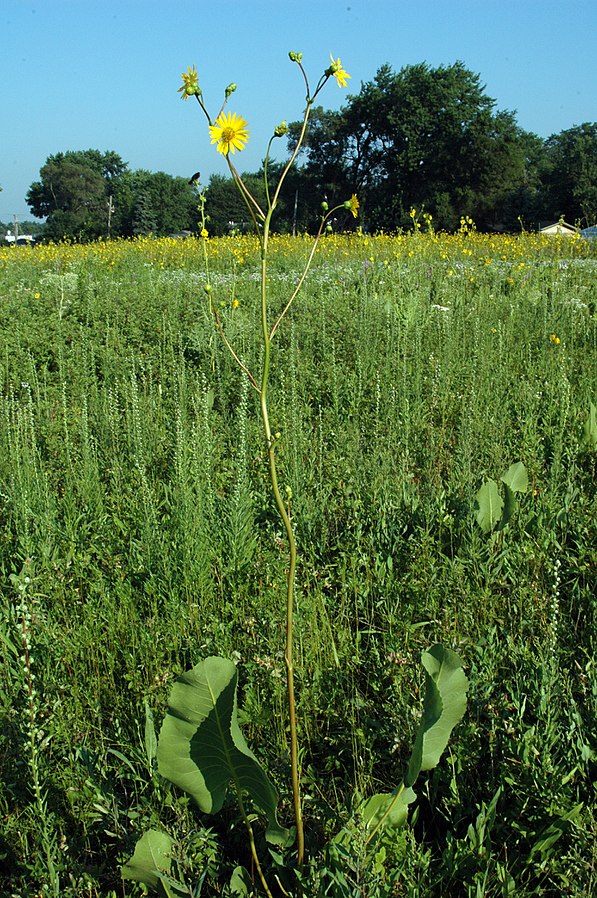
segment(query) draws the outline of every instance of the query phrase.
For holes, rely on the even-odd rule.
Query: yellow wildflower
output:
[[[177,91],[181,93],[181,99],[186,100],[191,96],[198,95],[200,92],[198,81],[198,74],[195,66],[189,66],[187,72],[182,74],[183,85]]]
[[[332,54],[330,54],[331,64],[328,70],[328,73],[336,78],[339,87],[344,87],[347,85],[347,81],[352,77],[343,69],[340,58],[335,60]]]
[[[237,150],[241,151],[248,140],[249,132],[247,129],[247,122],[241,117],[235,113],[222,113],[218,117],[213,125],[209,127],[212,144],[217,144],[217,149],[221,154],[226,155]]]
[[[358,211],[360,204],[356,194],[353,194],[350,200],[345,201],[344,208],[350,211],[355,219],[358,217]]]

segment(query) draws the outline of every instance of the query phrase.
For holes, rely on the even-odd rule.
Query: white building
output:
[[[562,219],[557,222],[540,229],[539,233],[549,236],[573,236],[578,233],[578,229],[566,223]]]
[[[23,234],[13,235],[11,231],[9,230],[3,239],[10,245],[15,245],[19,246],[32,245],[34,241],[34,236],[29,234]]]

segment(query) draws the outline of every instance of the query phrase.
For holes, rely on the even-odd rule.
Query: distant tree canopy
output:
[[[437,227],[451,229],[457,226],[462,215],[471,215],[480,228],[516,228],[519,216],[536,222],[565,215],[570,221],[594,222],[597,211],[597,124],[585,124],[545,140],[520,128],[513,112],[496,111],[494,99],[488,97],[478,75],[459,62],[433,69],[424,63],[404,67],[397,75],[385,64],[338,113],[314,108],[307,138],[299,157],[306,193],[326,195],[333,203],[356,192],[361,201],[361,222],[372,229],[394,230],[408,223],[410,207],[431,211]],[[301,124],[292,123],[289,145],[294,148]]]
[[[281,233],[316,229],[323,200],[335,205],[357,194],[361,204],[358,223],[347,213],[338,215],[334,226],[339,229],[362,226],[372,230],[394,231],[410,224],[410,208],[431,212],[436,228],[456,229],[462,216],[471,215],[480,229],[516,230],[521,217],[527,226],[562,217],[572,223],[594,224],[597,218],[597,123],[585,123],[545,139],[519,128],[514,112],[496,110],[479,77],[460,62],[434,69],[425,63],[406,66],[396,73],[386,64],[338,112],[313,107],[305,142],[282,188],[273,220],[273,228]],[[91,150],[55,154],[48,158],[26,196],[34,215],[47,218],[46,235],[52,239],[155,234],[198,230],[197,196],[187,179],[140,170],[132,172],[117,153]],[[209,232],[214,236],[252,228],[252,222],[246,206],[230,178],[212,174],[205,197]],[[259,203],[266,203],[262,170],[242,176]],[[271,183],[276,183],[284,163],[270,160],[268,167]],[[289,128],[289,151],[295,147],[302,123],[294,122]]]
[[[542,175],[544,209],[549,213],[544,217],[557,219],[561,216],[573,224],[577,219],[588,225],[597,223],[597,123],[585,123],[552,136],[546,141]]]
[[[197,230],[197,200],[186,178],[176,178],[162,172],[132,171],[117,153],[87,150],[61,153],[49,156],[40,171],[40,180],[32,183],[26,197],[34,216],[46,218],[45,236],[53,240],[68,238],[87,240],[105,236],[131,236],[151,233],[161,235],[182,230]]]
[[[481,226],[498,225],[510,193],[528,183],[529,177],[526,148],[530,138],[516,124],[513,113],[494,111],[495,101],[486,95],[479,77],[458,63],[433,69],[424,63],[404,67],[397,75],[386,65],[379,69],[373,81],[363,84],[358,95],[350,97],[346,106],[334,114],[316,108],[305,148],[301,152],[305,175],[334,201],[354,192],[361,198],[363,220],[372,228],[395,229],[408,223],[411,207],[424,207],[433,214],[438,227],[455,228],[463,214],[473,215]],[[291,128],[291,147],[296,139],[298,123]]]

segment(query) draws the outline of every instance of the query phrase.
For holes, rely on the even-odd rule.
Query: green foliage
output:
[[[597,410],[594,404],[591,401],[589,414],[583,426],[582,437],[583,442],[587,449],[593,451],[597,450]]]
[[[217,657],[210,657],[178,678],[170,694],[168,714],[163,723],[158,742],[158,769],[162,775],[191,795],[204,813],[214,814],[221,810],[231,782],[241,807],[245,792],[267,816],[269,824],[267,836],[273,844],[285,844],[288,840],[288,833],[279,827],[276,817],[278,798],[277,793],[257,759],[247,746],[238,724],[236,695],[237,671],[233,662]]]
[[[363,201],[366,224],[371,228],[391,230],[408,225],[412,206],[432,211],[437,227],[455,229],[462,215],[471,214],[482,227],[497,223],[513,228],[517,219],[503,220],[509,195],[529,185],[527,144],[530,138],[517,126],[512,113],[494,111],[495,101],[487,96],[479,76],[460,63],[432,68],[425,63],[406,66],[395,74],[388,65],[381,66],[372,82],[365,83],[338,114],[320,111],[306,143],[306,175],[317,183],[334,199],[344,191],[357,191]],[[290,137],[299,131],[295,124]]]
[[[438,764],[453,729],[462,718],[466,708],[466,694],[468,687],[468,681],[462,669],[462,662],[456,653],[440,645],[435,645],[421,656],[426,675],[426,688],[422,718],[404,782],[408,788],[414,785],[421,771],[429,771]]]
[[[502,501],[496,482],[492,480],[486,481],[477,492],[476,499],[478,509],[476,519],[480,527],[486,534],[496,530],[501,531],[511,518],[517,506],[515,493],[526,493],[528,486],[528,479],[526,469],[521,461],[510,466],[507,472],[501,476],[501,481],[504,485],[505,497]]]
[[[542,178],[544,195],[543,202],[549,217],[556,221],[561,217],[570,222],[580,221],[585,225],[593,225],[597,220],[597,122],[587,122],[553,135],[546,141],[544,166]]]
[[[303,870],[304,894],[341,896],[558,895],[585,898],[595,887],[595,723],[597,712],[594,465],[581,436],[595,384],[594,257],[567,246],[536,248],[531,237],[499,238],[494,252],[480,234],[462,240],[475,256],[462,257],[456,237],[329,240],[305,287],[304,307],[280,334],[271,392],[283,487],[292,487],[292,511],[303,552],[298,581],[299,710],[303,723],[302,777],[311,864]],[[233,866],[252,868],[234,803],[226,800],[221,816],[207,816],[157,774],[155,743],[144,702],[161,722],[174,678],[210,654],[239,659],[238,716],[245,737],[281,794],[289,773],[279,607],[286,569],[280,530],[273,532],[258,413],[250,392],[244,412],[239,373],[196,307],[202,269],[190,245],[151,242],[68,248],[59,258],[44,247],[0,259],[0,324],[5,350],[0,360],[0,732],[0,894],[37,894],[49,879],[28,765],[18,632],[10,577],[34,554],[32,668],[39,686],[39,771],[63,897],[123,895],[120,870],[147,829],[167,833],[174,842],[170,877],[206,894],[227,894]],[[420,702],[416,658],[434,638],[458,649],[470,681],[467,713],[437,768],[418,780],[407,827],[386,827],[365,847],[362,832],[334,854],[329,842],[357,809],[350,796],[390,795],[411,754]],[[234,274],[240,308],[225,313],[249,363],[260,359],[254,332],[256,251],[242,237],[209,247],[214,290],[230,286],[233,250],[246,256]],[[512,459],[524,459],[529,485],[505,539],[485,539],[470,510],[478,472],[505,472]],[[272,301],[280,306],[304,256],[304,241],[283,240],[271,264]],[[259,857],[271,858],[258,818],[254,825]],[[246,531],[256,535],[251,562],[243,562]],[[283,797],[279,820],[288,826],[292,812]],[[233,555],[228,529],[234,517],[238,551]],[[124,894],[137,895],[141,886],[127,880]],[[287,891],[293,880],[275,867]]]
[[[34,215],[47,218],[44,234],[47,238],[57,241],[66,237],[92,239],[107,233],[107,203],[111,186],[126,169],[126,165],[115,152],[102,153],[96,150],[70,151],[49,156],[40,171],[40,181],[34,182],[29,189],[26,199]]]
[[[144,884],[150,889],[157,889],[162,885],[164,876],[170,873],[172,861],[171,853],[174,841],[164,832],[148,830],[136,844],[134,853],[129,862],[122,867],[122,878],[140,882]]]
[[[40,180],[33,183],[27,194],[27,200],[34,215],[47,218],[44,228],[44,238],[55,241],[67,238],[87,240],[108,236],[164,235],[185,230],[194,231],[197,227],[196,196],[186,178],[176,178],[162,172],[130,171],[127,164],[114,152],[101,153],[97,150],[60,152],[48,157],[40,171]]]

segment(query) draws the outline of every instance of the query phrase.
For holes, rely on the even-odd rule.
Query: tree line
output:
[[[357,193],[361,204],[359,225],[373,231],[394,231],[411,225],[411,207],[431,213],[436,229],[457,229],[462,216],[470,215],[480,229],[512,231],[563,218],[571,223],[594,224],[597,219],[597,122],[583,123],[544,139],[519,127],[514,112],[499,110],[477,75],[458,62],[434,68],[424,63],[403,67],[397,74],[386,64],[338,111],[313,108],[306,142],[281,194],[273,227],[280,232],[299,232],[316,228],[322,199],[334,205]],[[58,153],[48,158],[26,196],[33,215],[46,218],[45,237],[55,240],[67,237],[86,240],[109,236],[160,235],[198,229],[196,184],[190,179],[141,170],[131,171],[116,152],[84,151]],[[219,235],[248,228],[246,209],[230,178],[212,174],[207,185],[206,204],[210,234]],[[263,170],[243,174],[256,199],[263,191]],[[290,124],[288,151],[294,148],[300,124]],[[335,221],[338,230],[354,226],[350,214]],[[268,163],[268,174],[274,181],[284,162]]]

